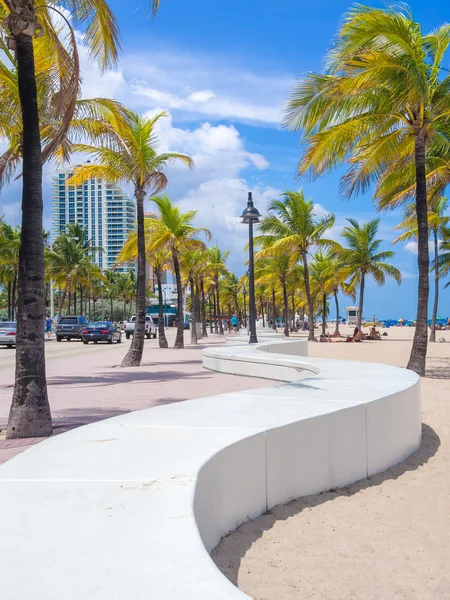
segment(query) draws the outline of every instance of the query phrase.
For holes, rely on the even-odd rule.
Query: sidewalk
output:
[[[68,429],[128,412],[181,401],[244,389],[268,386],[268,381],[209,372],[203,369],[201,362],[201,349],[206,344],[223,344],[224,338],[214,334],[197,346],[187,346],[184,350],[160,349],[157,340],[146,341],[142,365],[138,368],[120,368],[120,362],[126,352],[127,345],[101,346],[84,346],[76,342],[58,344],[58,351],[68,353],[58,358],[52,353],[52,360],[47,362],[48,392],[56,435]],[[9,440],[4,439],[14,380],[14,368],[9,368],[1,371],[0,398],[0,464],[43,439]],[[169,330],[168,339],[169,345],[173,345],[174,332]],[[185,341],[190,339],[186,331]]]

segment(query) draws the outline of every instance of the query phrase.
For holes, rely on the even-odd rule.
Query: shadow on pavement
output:
[[[71,375],[49,378],[47,383],[52,386],[56,385],[71,386],[87,386],[91,387],[110,386],[126,383],[141,382],[145,381],[152,382],[165,382],[174,380],[191,379],[208,379],[212,377],[206,373],[191,373],[180,371],[147,372],[115,370],[113,373],[98,373],[91,376]]]

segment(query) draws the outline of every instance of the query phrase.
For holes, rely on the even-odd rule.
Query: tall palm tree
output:
[[[450,225],[450,217],[445,214],[448,207],[448,200],[444,197],[439,195],[429,201],[428,214],[428,226],[433,239],[434,253],[433,267],[435,271],[434,278],[434,302],[433,306],[431,328],[429,342],[436,342],[436,322],[439,298],[439,242],[445,234],[445,232]],[[417,221],[414,204],[410,204],[406,207],[404,220],[393,229],[405,231],[393,241],[394,244],[405,241],[418,238],[418,230]]]
[[[215,295],[217,303],[217,313],[216,313],[220,335],[224,334],[221,311],[220,288],[219,284],[220,282],[220,278],[227,274],[226,261],[230,252],[228,250],[223,252],[215,245],[208,249],[208,256],[209,268],[211,272],[214,285]]]
[[[191,292],[191,344],[197,344],[198,341],[197,330],[196,326],[198,321],[198,316],[200,312],[199,295],[199,285],[200,275],[203,267],[202,262],[204,248],[198,247],[191,249],[185,249],[181,255],[180,260],[180,269],[183,276],[186,281],[186,288],[189,284]]]
[[[269,216],[264,217],[260,226],[260,231],[265,235],[256,237],[255,242],[264,246],[268,255],[272,252],[293,253],[294,258],[302,261],[305,292],[307,296],[310,328],[308,340],[314,341],[314,309],[310,286],[310,281],[308,265],[308,255],[312,248],[324,247],[329,248],[335,248],[339,246],[332,240],[322,237],[334,225],[335,219],[334,214],[329,214],[320,218],[316,218],[314,204],[311,199],[306,200],[301,189],[297,192],[289,191],[283,192],[281,200],[273,200],[269,206]],[[262,250],[260,256],[265,256]]]
[[[2,50],[11,58],[14,52],[21,120],[21,135],[20,150],[22,165],[22,221],[18,284],[18,312],[15,383],[7,430],[7,438],[46,436],[52,434],[52,424],[46,384],[44,344],[44,321],[46,304],[43,230],[42,164],[62,141],[71,119],[79,89],[79,70],[74,31],[68,35],[71,52],[64,48],[53,26],[50,15],[60,2],[53,0],[3,0],[0,4],[0,37]],[[85,24],[85,41],[92,57],[98,58],[103,68],[115,64],[119,49],[117,25],[105,0],[71,0],[67,5],[71,10],[74,24]],[[52,107],[57,119],[48,138],[40,130],[40,84],[36,72],[36,63],[40,61],[40,52],[48,58],[47,80],[59,85],[59,101]],[[6,103],[2,94],[2,106]],[[56,64],[59,68],[48,68]]]
[[[359,311],[357,325],[361,329],[365,286],[367,276],[371,275],[379,286],[384,285],[386,276],[392,277],[397,283],[401,284],[401,273],[397,268],[385,261],[392,258],[396,254],[392,251],[379,251],[382,240],[376,238],[378,231],[379,219],[375,219],[368,222],[364,222],[362,226],[354,219],[346,219],[351,224],[344,228],[341,234],[349,247],[341,249],[339,258],[344,266],[352,272],[349,282],[349,291],[359,289]]]
[[[415,173],[415,199],[418,228],[418,253],[419,283],[416,328],[408,368],[424,375],[427,344],[427,309],[429,289],[429,267],[426,168],[427,147],[432,143],[448,150],[449,145],[447,133],[450,123],[450,75],[442,76],[442,65],[450,40],[450,28],[447,24],[427,35],[423,35],[419,24],[414,21],[407,6],[385,10],[358,5],[348,13],[339,31],[336,43],[328,55],[326,73],[310,73],[295,85],[286,112],[286,125],[293,130],[301,130],[305,141],[303,155],[299,164],[299,175],[309,174],[316,177],[343,163],[350,165],[342,181],[342,192],[347,196],[363,192],[387,172],[396,173],[410,163]]]
[[[139,115],[133,111],[125,109],[121,111],[113,110],[104,113],[103,118],[98,120],[94,130],[90,122],[87,131],[93,141],[93,145],[85,144],[76,144],[75,149],[91,155],[100,164],[86,164],[73,170],[75,175],[68,182],[77,185],[93,177],[103,178],[112,183],[127,182],[133,184],[137,208],[138,267],[137,272],[138,288],[135,332],[129,349],[122,362],[122,367],[140,366],[144,344],[146,308],[146,291],[145,287],[146,265],[144,210],[144,202],[147,192],[158,193],[167,186],[168,180],[165,174],[168,165],[178,160],[192,168],[194,163],[190,157],[177,153],[166,153],[158,154],[157,147],[156,126],[160,118],[167,115],[163,111],[151,119]]]
[[[289,311],[288,290],[289,279],[295,275],[295,273],[302,275],[301,268],[297,263],[294,255],[275,249],[270,255],[265,251],[258,252],[255,256],[255,281],[256,285],[265,285],[271,288],[275,294],[278,287],[282,293],[284,311],[284,335],[289,338]],[[296,319],[294,314],[293,319]]]
[[[6,285],[8,290],[8,319],[14,320],[16,316],[16,296],[19,266],[19,256],[21,233],[20,227],[16,226],[12,226],[3,221],[0,221],[0,281]]]
[[[321,306],[322,326],[322,334],[326,336],[326,317],[328,313],[328,296],[333,290],[333,281],[331,271],[333,264],[332,254],[330,253],[326,254],[319,250],[313,255],[310,267],[310,271],[312,283],[312,288],[316,295]]]
[[[183,213],[172,203],[168,197],[162,194],[149,199],[156,204],[158,211],[158,219],[147,219],[148,226],[147,230],[150,238],[149,251],[166,250],[170,252],[176,279],[178,307],[177,312],[177,331],[174,348],[184,348],[184,340],[183,331],[184,325],[183,302],[183,291],[180,267],[180,255],[183,251],[194,248],[203,248],[204,244],[199,239],[201,232],[210,238],[212,234],[205,228],[195,228],[192,224],[197,211],[193,210]]]

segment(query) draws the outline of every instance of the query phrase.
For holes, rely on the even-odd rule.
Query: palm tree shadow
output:
[[[342,488],[338,488],[310,496],[306,496],[293,501],[285,505],[278,505],[254,521],[247,521],[232,534],[222,539],[219,545],[212,553],[212,558],[216,565],[221,571],[233,584],[237,586],[239,572],[242,560],[252,545],[274,526],[277,521],[284,520],[299,514],[304,511],[341,497],[350,497],[369,487],[377,486],[388,480],[396,480],[406,473],[417,469],[427,463],[436,453],[440,445],[440,438],[434,430],[426,424],[422,424],[422,443],[420,448],[406,460],[392,467],[386,471]]]

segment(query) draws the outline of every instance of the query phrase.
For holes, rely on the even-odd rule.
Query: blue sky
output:
[[[337,216],[332,235],[336,240],[348,216],[363,220],[373,218],[375,210],[369,195],[344,202],[338,194],[339,171],[314,182],[295,181],[299,137],[280,128],[280,114],[292,83],[306,71],[318,70],[344,13],[351,4],[337,0],[314,0],[307,3],[296,0],[227,0],[162,0],[160,12],[154,22],[146,17],[145,0],[133,1],[111,0],[109,4],[119,19],[123,52],[118,69],[102,78],[82,50],[83,96],[113,96],[143,113],[153,114],[156,110],[167,109],[169,113],[160,131],[161,147],[192,154],[196,161],[196,169],[192,173],[181,167],[173,167],[168,173],[170,180],[168,194],[184,208],[198,209],[197,223],[211,229],[219,246],[230,249],[229,267],[242,275],[246,232],[237,217],[245,205],[247,190],[253,190],[256,205],[263,212],[268,202],[282,190],[302,187],[318,206],[318,215],[330,210]],[[394,248],[397,253],[394,261],[403,274],[403,284],[399,287],[391,281],[379,290],[372,282],[368,282],[364,314],[369,317],[375,314],[381,318],[413,318],[416,308],[417,269],[414,245],[399,244]],[[442,23],[445,15],[443,0],[433,0],[425,4],[417,1],[410,3],[415,17],[427,32]],[[20,219],[20,185],[16,183],[1,192],[0,209],[12,223]],[[380,233],[387,249],[395,235],[391,228],[399,221],[399,214],[380,214]],[[54,166],[45,167],[44,198],[46,227],[50,228],[51,208],[50,181]],[[438,312],[448,317],[448,291],[443,291]]]

